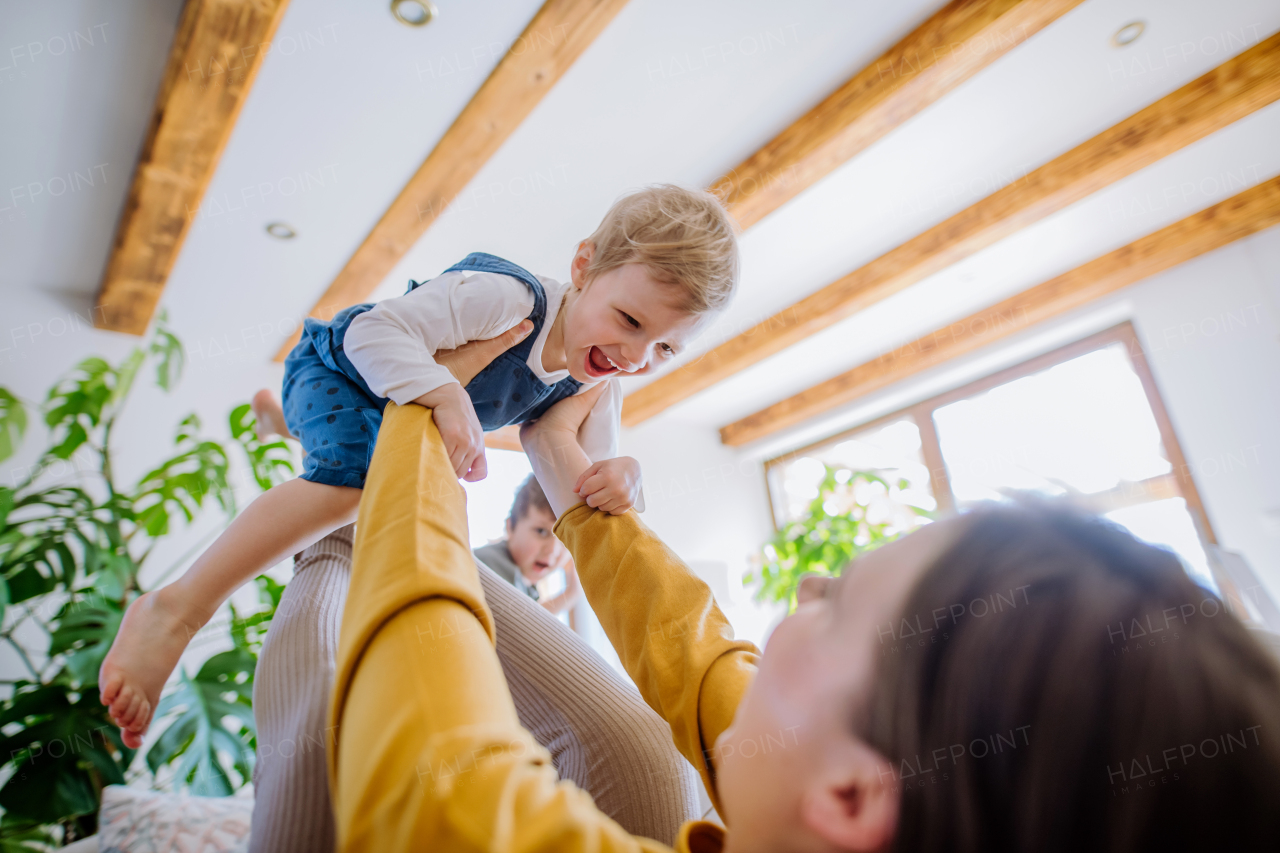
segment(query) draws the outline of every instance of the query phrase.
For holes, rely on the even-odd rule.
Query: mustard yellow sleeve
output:
[[[669,849],[654,841],[634,838],[595,808],[590,797],[570,783],[558,781],[548,753],[520,726],[493,644],[493,628],[468,545],[464,495],[454,476],[429,409],[388,404],[360,509],[350,589],[341,634],[336,682],[330,712],[337,747],[328,751],[340,851],[482,850],[487,851],[659,851]],[[715,831],[692,824],[685,828],[679,843],[684,848],[696,834]]]
[[[601,513],[582,503],[564,513],[554,531],[571,551],[584,591],[621,660],[648,704],[671,725],[675,745],[700,772],[719,811],[714,762],[709,760],[717,738],[729,726],[744,693],[755,674],[760,652],[752,643],[735,640],[732,626],[715,604],[711,590],[631,511],[619,517]]]

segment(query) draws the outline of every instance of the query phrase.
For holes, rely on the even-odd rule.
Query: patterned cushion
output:
[[[245,798],[216,798],[166,794],[123,786],[112,785],[104,788],[98,829],[99,849],[102,853],[235,853],[247,851],[253,800]]]

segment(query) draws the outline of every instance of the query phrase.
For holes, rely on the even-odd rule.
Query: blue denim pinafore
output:
[[[363,488],[387,398],[375,396],[346,355],[342,344],[352,319],[375,307],[373,302],[346,308],[328,322],[306,319],[302,338],[286,359],[282,399],[287,427],[302,443],[304,454],[302,478],[325,484]],[[546,385],[526,362],[547,317],[546,291],[534,275],[509,261],[483,253],[473,253],[444,272],[467,271],[498,273],[514,277],[529,287],[534,297],[534,308],[529,317],[535,328],[522,342],[503,353],[465,387],[483,429],[487,431],[537,418],[558,401],[577,393],[582,384],[568,376],[553,385]],[[410,282],[409,292],[419,286],[419,282]]]

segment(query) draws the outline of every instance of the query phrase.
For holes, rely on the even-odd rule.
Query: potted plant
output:
[[[265,490],[294,471],[286,444],[258,440],[247,403],[229,413],[230,442],[204,437],[195,413],[180,420],[167,455],[133,483],[122,482],[113,464],[113,432],[139,376],[149,368],[161,390],[173,389],[185,363],[184,350],[161,316],[148,341],[114,365],[98,357],[86,358],[53,385],[39,409],[49,430],[49,445],[25,474],[0,487],[0,640],[17,659],[24,672],[7,682],[9,694],[0,705],[0,804],[0,849],[43,849],[56,837],[63,843],[94,833],[102,787],[165,768],[172,785],[205,795],[229,794],[249,780],[253,757],[252,676],[261,639],[283,587],[265,577],[258,580],[266,606],[248,616],[230,611],[231,649],[211,657],[193,677],[180,670],[162,700],[155,725],[162,731],[146,753],[146,770],[131,770],[135,752],[125,747],[98,697],[97,673],[129,603],[143,591],[139,579],[161,541],[215,505],[229,523],[237,511],[229,446],[244,454],[253,488]],[[14,454],[25,434],[31,407],[0,386],[0,462]],[[153,583],[157,585],[206,545],[201,542]]]
[[[855,470],[826,463],[817,493],[800,517],[785,524],[762,548],[759,567],[747,573],[743,581],[759,586],[754,597],[760,601],[787,603],[789,613],[797,606],[796,592],[802,577],[807,574],[836,576],[857,556],[898,538],[923,520],[934,517],[931,512],[895,498],[896,494],[910,485],[904,478],[892,483],[877,471]]]

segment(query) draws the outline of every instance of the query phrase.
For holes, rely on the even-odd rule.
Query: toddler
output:
[[[615,377],[650,373],[684,350],[730,297],[739,268],[736,237],[726,212],[711,194],[665,185],[645,189],[618,200],[592,235],[578,245],[567,284],[535,276],[512,262],[477,252],[399,298],[346,308],[328,322],[307,319],[302,338],[286,360],[282,409],[258,395],[260,416],[271,430],[298,438],[304,449],[304,474],[264,493],[247,508],[177,582],[139,597],[129,608],[100,672],[100,694],[130,747],[139,747],[164,685],[190,639],[239,585],[354,519],[387,400],[431,408],[455,476],[472,482],[486,477],[483,432],[536,419],[556,402],[607,381],[580,431],[579,442],[593,462],[580,491],[590,506],[616,515],[643,506],[638,462],[616,455],[622,396]],[[435,352],[498,336],[526,317],[533,330],[463,387],[433,357]]]

